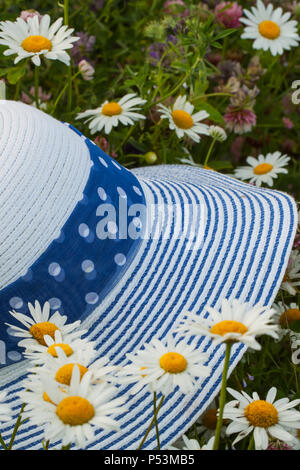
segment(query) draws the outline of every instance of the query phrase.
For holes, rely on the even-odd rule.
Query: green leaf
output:
[[[213,106],[206,102],[200,102],[197,108],[197,110],[205,110],[209,114],[209,118],[215,122],[218,123],[225,124],[224,120],[222,116],[217,109],[216,110]]]
[[[227,29],[223,31],[217,35],[216,35],[214,39],[217,40],[223,39],[224,38],[232,34],[238,30],[236,29]]]
[[[9,70],[7,74],[7,78],[10,84],[14,85],[25,75],[26,71],[26,63],[23,63],[22,65],[11,68]]]
[[[223,45],[221,45],[221,44],[217,42],[213,42],[211,45],[212,47],[220,49],[223,49]]]
[[[293,331],[297,333],[300,333],[300,320],[297,320],[295,321],[289,325],[289,328]]]
[[[8,72],[8,71],[12,69],[8,68],[2,68],[0,71],[0,77],[5,76]]]

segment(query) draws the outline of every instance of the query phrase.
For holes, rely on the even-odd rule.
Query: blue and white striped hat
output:
[[[99,355],[108,355],[114,364],[124,364],[125,354],[139,349],[153,338],[163,339],[175,326],[184,310],[200,312],[208,305],[219,308],[223,298],[240,300],[252,304],[271,305],[278,290],[285,272],[296,229],[297,213],[294,201],[286,194],[249,185],[213,171],[179,165],[165,165],[128,171],[75,129],[34,108],[18,102],[0,100],[0,388],[9,391],[9,399],[17,413],[21,404],[18,396],[21,380],[26,373],[28,362],[22,359],[18,341],[6,323],[14,323],[9,310],[27,313],[27,302],[50,302],[51,309],[67,314],[69,323],[81,318],[83,327],[89,329],[88,338],[96,343]],[[219,391],[224,357],[224,345],[214,346],[203,337],[200,341],[209,355],[212,372],[193,395],[182,395],[178,390],[164,401],[159,417],[162,447],[174,442],[202,413]],[[89,449],[137,449],[152,416],[152,395],[144,388],[127,402],[129,410],[121,419],[121,432],[99,431]],[[18,432],[14,447],[18,449],[40,449],[42,431],[36,427],[23,425]],[[231,370],[236,366],[246,348],[236,343],[231,360]],[[156,441],[153,429],[145,444],[145,449],[154,449]],[[12,431],[12,423],[0,425],[0,431],[5,439]]]

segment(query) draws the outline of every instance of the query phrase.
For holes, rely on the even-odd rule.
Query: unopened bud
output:
[[[144,155],[145,160],[147,164],[153,164],[157,162],[157,156],[155,152],[150,152],[152,151],[148,152]]]
[[[81,60],[78,65],[79,70],[84,80],[89,81],[93,79],[95,71],[94,67],[87,61],[85,60]]]

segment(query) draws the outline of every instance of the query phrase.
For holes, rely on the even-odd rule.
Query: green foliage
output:
[[[299,125],[299,108],[290,102],[291,82],[297,78],[299,53],[296,48],[289,53],[288,60],[275,58],[268,52],[258,52],[261,67],[265,72],[255,77],[249,75],[249,65],[255,53],[249,41],[241,41],[239,29],[226,28],[215,21],[214,12],[205,5],[195,1],[185,2],[190,14],[181,15],[187,10],[180,7],[171,14],[166,14],[163,1],[138,0],[134,1],[106,0],[100,8],[96,8],[97,2],[82,0],[70,1],[70,24],[75,30],[95,39],[94,47],[89,51],[83,41],[79,55],[92,63],[96,69],[93,81],[84,81],[79,73],[73,80],[73,95],[71,111],[67,107],[67,69],[61,62],[44,60],[40,72],[40,84],[46,93],[51,93],[52,97],[47,103],[47,112],[62,120],[67,120],[90,136],[88,126],[74,118],[78,112],[99,107],[105,100],[117,99],[129,92],[134,92],[148,101],[143,110],[147,117],[145,122],[136,124],[128,137],[128,128],[120,126],[112,131],[108,137],[103,134],[94,136],[107,137],[109,153],[116,152],[121,162],[127,166],[146,164],[140,155],[152,151],[158,155],[158,163],[179,163],[187,151],[192,155],[194,163],[203,164],[211,141],[210,137],[203,136],[199,145],[188,139],[179,139],[169,130],[167,121],[160,122],[156,107],[159,102],[169,106],[179,94],[186,95],[197,110],[206,110],[209,114],[209,123],[225,126],[224,116],[232,95],[226,84],[230,74],[251,89],[256,86],[259,91],[254,108],[258,120],[257,126],[242,136],[242,150],[234,151],[237,135],[229,131],[227,142],[216,145],[210,158],[210,167],[230,173],[236,165],[244,164],[247,156],[279,150],[293,156],[293,169],[285,179],[285,183],[293,193],[298,194],[297,181],[300,170],[298,161],[299,143],[297,136]],[[7,79],[7,98],[20,99],[23,92],[32,97],[30,90],[33,84],[33,67],[30,61],[22,62],[13,67],[12,57],[0,55],[0,76]],[[42,14],[49,13],[53,21],[64,14],[60,3],[33,1],[30,6]],[[25,1],[20,0],[16,2],[6,1],[2,9],[2,19],[13,20],[28,6]],[[282,119],[287,115],[294,123],[294,129],[285,129]],[[78,56],[73,61],[73,75],[77,72]],[[240,74],[236,71],[237,65],[241,66]],[[284,100],[289,102],[289,113]]]

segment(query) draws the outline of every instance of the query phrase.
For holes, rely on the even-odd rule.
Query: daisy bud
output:
[[[27,22],[28,18],[31,18],[35,16],[38,16],[39,19],[41,19],[42,15],[37,11],[33,9],[27,9],[29,10],[25,10],[21,11],[20,18]]]
[[[157,156],[155,152],[148,152],[144,155],[146,163],[149,164],[153,164],[157,162]]]
[[[209,133],[212,138],[215,139],[220,142],[224,142],[227,138],[227,135],[225,131],[221,127],[217,126],[210,126],[209,129]]]
[[[79,70],[81,73],[84,80],[89,81],[93,79],[95,71],[94,67],[88,62],[85,60],[81,60],[78,65]]]

